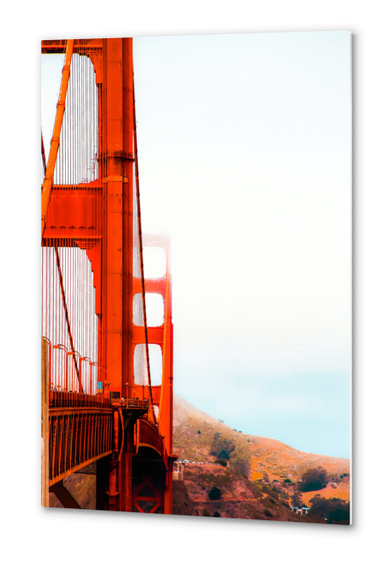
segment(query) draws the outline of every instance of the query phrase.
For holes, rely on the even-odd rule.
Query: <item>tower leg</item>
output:
[[[120,505],[120,511],[131,512],[132,510],[132,457],[133,453],[132,449],[133,443],[133,426],[131,425],[125,432],[124,448],[121,459]]]
[[[109,463],[109,488],[107,492],[108,498],[108,505],[110,506],[107,508],[111,511],[118,511],[118,498],[119,492],[118,488],[119,480],[118,476],[119,472],[119,466],[117,462],[114,461]]]
[[[107,494],[109,483],[109,463],[110,457],[108,456],[97,461],[97,467],[96,490],[96,510],[107,510]]]
[[[173,506],[173,468],[171,467],[166,473],[165,487],[164,494],[164,514],[172,514]]]

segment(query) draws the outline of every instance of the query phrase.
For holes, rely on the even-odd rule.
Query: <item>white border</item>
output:
[[[1,302],[2,319],[1,358],[1,410],[2,551],[7,559],[24,560],[27,556],[59,561],[141,556],[145,559],[216,560],[256,559],[287,560],[313,559],[318,562],[359,556],[373,560],[380,560],[385,534],[385,474],[387,463],[385,420],[387,380],[385,350],[387,346],[388,280],[387,255],[387,124],[388,119],[387,62],[388,42],[382,2],[375,0],[362,4],[344,0],[328,0],[318,3],[305,0],[261,2],[242,0],[236,4],[218,0],[199,0],[190,3],[176,0],[82,3],[71,0],[64,4],[43,1],[9,4],[4,14],[1,38],[2,66],[1,110],[2,166],[1,184],[2,234]],[[39,338],[39,198],[35,195],[39,177],[39,51],[41,38],[124,36],[276,31],[333,30],[349,29],[353,32],[354,74],[354,310],[353,455],[354,523],[350,528],[278,523],[96,513],[83,513],[40,509]]]

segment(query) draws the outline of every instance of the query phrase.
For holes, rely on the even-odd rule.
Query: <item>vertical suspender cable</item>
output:
[[[66,301],[64,283],[61,267],[61,265],[58,247],[54,246],[55,255],[60,287],[63,305],[65,316],[65,320],[67,328],[70,343],[73,354],[74,362],[77,375],[80,385],[80,392],[83,392],[77,364],[74,345],[71,331],[69,315]],[[43,141],[43,135],[42,137],[42,151],[43,163],[46,172],[45,159],[45,155]],[[62,341],[61,333],[57,337],[57,341]]]

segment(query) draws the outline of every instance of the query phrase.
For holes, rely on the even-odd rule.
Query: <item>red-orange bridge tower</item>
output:
[[[172,513],[172,471],[174,459],[172,433],[173,397],[173,330],[171,312],[171,287],[169,247],[167,239],[142,236],[138,171],[132,39],[109,39],[42,41],[42,54],[65,53],[55,124],[47,163],[42,139],[43,174],[42,203],[42,504],[48,505],[48,490],[54,492],[65,507],[79,507],[63,484],[64,478],[92,463],[96,466],[96,508],[125,511]],[[144,277],[144,250],[148,246],[159,247],[164,253],[165,270],[162,276],[149,279]],[[147,327],[146,294],[158,294],[163,302],[163,319],[159,325]],[[161,383],[152,385],[149,350],[151,346],[161,350],[162,364]]]

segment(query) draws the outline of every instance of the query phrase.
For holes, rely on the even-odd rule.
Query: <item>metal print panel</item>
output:
[[[350,525],[351,457],[351,199],[351,33],[334,31],[166,37],[42,40],[42,187],[41,192],[42,304],[42,506],[50,507],[345,525]]]

